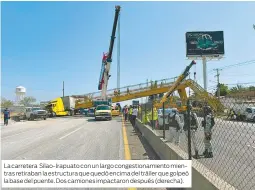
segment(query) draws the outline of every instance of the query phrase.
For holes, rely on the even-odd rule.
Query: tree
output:
[[[13,102],[10,100],[4,99],[6,98],[1,98],[1,107],[4,108],[8,108],[12,106],[13,106]]]
[[[237,85],[237,86],[231,88],[230,91],[232,93],[240,92],[246,90],[246,88],[241,85]]]
[[[249,86],[249,90],[252,91],[254,91],[255,90],[255,86]]]
[[[228,86],[224,84],[220,84],[220,88],[219,86],[220,90],[220,96],[226,96],[229,92]],[[216,91],[215,94],[215,96],[217,96],[217,92],[219,91]]]
[[[25,97],[24,99],[20,101],[20,104],[22,104],[26,107],[33,105],[36,101],[37,100],[33,97]]]

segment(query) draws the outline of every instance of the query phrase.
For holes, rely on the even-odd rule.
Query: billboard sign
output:
[[[224,47],[224,40],[223,31],[209,31],[205,32],[201,31],[202,32],[187,32],[186,35],[186,55],[187,57],[196,56],[196,57],[203,56],[213,56],[224,55],[225,52]]]

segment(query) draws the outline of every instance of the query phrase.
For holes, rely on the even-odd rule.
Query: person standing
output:
[[[129,110],[129,120],[132,124],[132,112],[133,110],[132,105],[130,105]]]
[[[132,124],[134,129],[136,130],[136,120],[138,112],[138,110],[136,106],[134,106],[132,113]]]
[[[180,133],[183,128],[183,124],[185,124],[181,122],[180,114],[179,114],[178,110],[174,109],[173,108],[172,113],[170,113],[168,117],[169,127],[169,141],[172,142],[173,142],[173,139],[175,139],[175,144],[178,145],[179,145],[180,141]]]
[[[198,123],[198,119],[196,113],[192,111],[192,107],[191,107],[190,124],[191,143],[193,144],[194,151],[195,153],[194,158],[196,158],[196,160],[199,156],[198,152],[197,143],[196,133],[199,125]],[[184,115],[184,125],[183,129],[185,133],[188,139],[188,122],[187,111]]]
[[[7,107],[6,109],[5,107],[4,113],[3,111],[4,117],[4,125],[8,126],[6,125],[8,125],[8,121],[10,118],[10,112]]]
[[[127,121],[129,112],[127,111],[129,111],[127,105],[126,105],[124,110],[125,120],[126,121]]]
[[[204,150],[203,154],[205,157],[206,158],[211,158],[213,157],[212,148],[211,140],[212,138],[212,128],[214,125],[215,124],[214,119],[212,112],[212,110],[210,106],[206,106],[203,108],[204,114],[204,120],[202,121],[202,125],[204,128],[204,140],[205,152]]]

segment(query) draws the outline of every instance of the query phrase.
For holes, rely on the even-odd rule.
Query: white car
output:
[[[90,117],[94,117],[95,115],[95,108],[90,108],[88,111],[87,116]]]
[[[48,115],[47,111],[42,109],[39,107],[26,107],[26,109],[25,113],[26,117],[28,120],[32,120],[40,118],[45,120],[47,119],[47,115]]]
[[[251,121],[255,122],[255,107],[247,107],[245,111],[247,113],[245,113],[247,121]]]

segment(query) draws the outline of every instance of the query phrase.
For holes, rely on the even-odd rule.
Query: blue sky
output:
[[[115,6],[117,4],[121,5],[121,86],[146,82],[146,79],[152,80],[173,77],[179,75],[190,62],[185,56],[185,35],[187,31],[223,30],[224,34],[226,54],[224,60],[208,62],[208,71],[215,68],[255,59],[255,31],[252,27],[255,22],[255,2],[3,2],[1,7],[2,29],[2,96],[11,99],[15,98],[14,90],[16,86],[21,85],[27,88],[27,95],[36,97],[39,102],[52,99],[62,95],[62,81],[65,81],[65,95],[82,94],[97,91],[98,82],[101,66],[102,53],[108,50],[113,21]],[[221,72],[221,82],[230,84],[240,82],[255,82],[254,72],[255,64],[245,66],[229,68]],[[115,88],[117,84],[117,54],[115,45],[109,88]],[[203,85],[202,68],[201,60],[192,71],[196,70],[199,83]],[[208,72],[209,88],[216,86],[216,79],[213,72]]]

